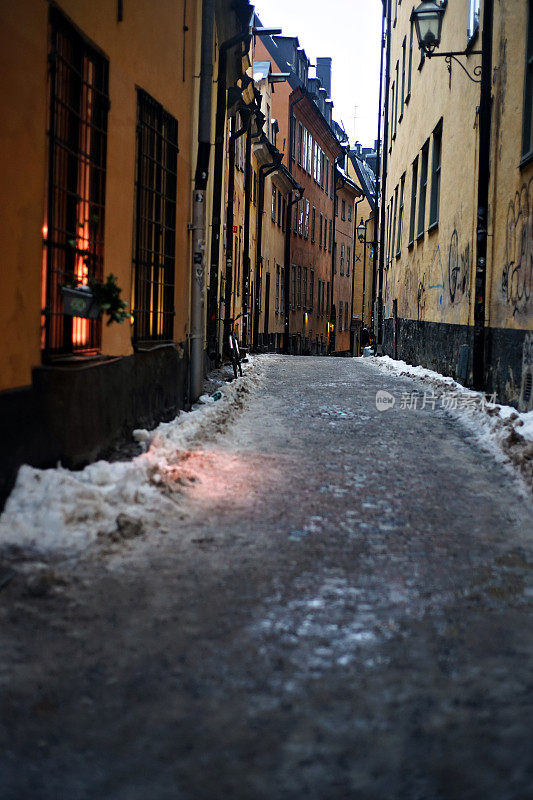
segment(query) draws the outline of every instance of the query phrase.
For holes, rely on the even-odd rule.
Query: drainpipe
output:
[[[234,207],[235,161],[236,140],[247,132],[249,125],[249,119],[246,119],[242,127],[232,132],[229,138],[229,157],[227,199],[226,234],[226,261],[225,284],[225,309],[223,327],[223,346],[227,353],[230,333],[232,327],[231,316],[231,303],[233,283],[233,231]],[[251,112],[246,108],[241,108],[240,113],[245,115]],[[233,117],[233,124],[235,124],[235,117]]]
[[[248,121],[248,125],[245,152],[244,200],[243,261],[242,288],[242,322],[243,326],[242,335],[242,342],[246,347],[248,344],[249,333],[248,326],[248,312],[250,288],[250,259],[249,255],[250,233],[250,215],[251,193],[251,127],[252,113]]]
[[[372,292],[373,302],[376,297],[376,274],[378,270],[378,322],[377,353],[382,355],[383,347],[383,284],[384,262],[386,190],[388,163],[388,152],[387,148],[389,121],[389,106],[388,99],[389,95],[390,73],[391,23],[391,11],[392,3],[387,2],[383,10],[381,41],[382,45],[380,63],[380,83],[378,121],[375,200],[373,269]],[[383,98],[383,66],[385,43],[385,25],[386,27],[385,102],[384,114],[383,147],[381,147],[381,117]],[[382,184],[380,189],[381,159],[381,150],[383,150],[383,157]],[[379,242],[379,267],[377,261],[378,240]],[[379,218],[379,240],[378,237],[378,216]],[[381,202],[380,198],[385,198],[385,202]]]
[[[258,284],[258,280],[262,257],[262,234],[264,207],[264,196],[265,180],[267,176],[278,170],[281,164],[282,158],[282,154],[276,154],[274,164],[260,166],[259,173],[258,201],[257,212],[257,230],[256,253],[256,285]],[[256,290],[252,344],[254,350],[258,347],[259,327],[259,303],[260,299]]]
[[[286,217],[285,248],[284,258],[285,262],[284,279],[284,305],[285,309],[284,326],[284,333],[283,352],[287,354],[290,352],[289,342],[290,330],[290,310],[289,306],[290,292],[290,274],[292,215],[292,206],[299,202],[303,196],[303,188],[298,194],[296,198],[287,202]],[[300,97],[290,102],[289,107],[289,142],[288,165],[289,172],[292,176],[292,169],[294,142],[294,136],[296,125],[296,118],[294,126],[292,125],[293,111],[294,106],[303,100],[305,96],[303,93]]]
[[[486,270],[488,223],[488,208],[491,128],[491,101],[493,18],[493,0],[484,0],[483,15],[481,80],[480,91],[479,124],[478,198],[477,229],[477,242],[474,313],[473,362],[473,387],[478,390],[483,390],[485,385],[485,318],[486,296]]]
[[[193,402],[201,395],[203,379],[203,350],[204,316],[205,237],[206,231],[205,199],[208,176],[210,151],[213,63],[214,13],[214,0],[204,0],[202,10],[202,37],[199,100],[198,141],[197,161],[193,196],[192,227],[191,319],[190,330],[189,401]]]

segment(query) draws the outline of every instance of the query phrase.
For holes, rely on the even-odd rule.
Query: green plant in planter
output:
[[[108,326],[113,322],[122,323],[130,318],[130,314],[126,311],[127,303],[120,298],[121,290],[117,283],[117,279],[111,272],[106,278],[105,282],[101,282],[93,278],[89,278],[88,284],[94,296],[94,300],[101,312],[105,312],[109,317],[107,324]]]

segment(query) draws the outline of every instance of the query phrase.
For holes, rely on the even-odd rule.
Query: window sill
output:
[[[411,92],[409,91],[404,100],[404,104],[407,105],[409,103],[411,95]]]
[[[529,165],[529,164],[533,162],[533,150],[531,150],[531,151],[524,155],[523,155],[519,164],[519,168],[522,169]]]
[[[425,235],[425,231],[422,231],[418,233],[416,239],[417,242],[422,239],[423,239]]]
[[[412,250],[414,247],[414,239],[408,242],[408,250]]]
[[[399,251],[395,253],[395,257],[397,261],[401,256],[401,251]]]
[[[435,222],[431,223],[427,230],[428,234],[433,233],[437,228],[438,230],[438,223],[439,225],[438,218]]]
[[[403,110],[398,119],[398,124],[400,124],[403,118]]]

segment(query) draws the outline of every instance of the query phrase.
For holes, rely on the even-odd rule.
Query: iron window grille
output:
[[[135,231],[134,274],[134,338],[135,342],[152,341],[169,341],[173,339],[176,221],[178,129],[177,120],[167,113],[159,103],[142,90],[138,90],[138,104]]]
[[[437,225],[439,218],[440,187],[441,179],[441,160],[442,138],[442,120],[440,120],[433,133],[432,168],[431,182],[430,201],[429,226],[431,228]]]
[[[423,236],[424,232],[425,215],[428,172],[429,140],[427,140],[422,149],[421,167],[420,176],[419,199],[418,222],[417,231],[417,237]]]
[[[107,122],[109,105],[108,90],[108,60],[90,45],[56,8],[51,7],[49,19],[49,57],[48,190],[43,234],[46,264],[43,274],[43,296],[47,299],[44,314],[44,357],[77,354],[91,355],[99,351],[101,344],[101,321],[64,315],[61,287],[67,285],[88,284],[90,278],[103,279]]]
[[[533,155],[533,3],[529,0],[528,5],[527,39],[524,84],[523,114],[522,151],[522,158],[523,162],[528,161]]]

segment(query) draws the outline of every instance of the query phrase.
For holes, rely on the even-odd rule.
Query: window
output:
[[[320,162],[320,185],[323,189],[324,187],[324,182],[325,162],[325,155],[323,151],[321,151]]]
[[[304,233],[304,238],[308,239],[309,235],[309,224],[310,206],[310,202],[306,198],[305,203],[305,210]]]
[[[332,249],[332,220],[329,220],[329,224],[328,243],[328,252],[331,253]]]
[[[293,161],[295,159],[296,147],[296,121],[294,116],[291,116],[290,125],[291,152],[290,154]]]
[[[285,313],[285,286],[284,267],[281,267],[280,274],[280,313],[283,314]]]
[[[414,239],[416,206],[416,200],[418,176],[418,155],[414,161],[412,167],[411,199],[410,206],[409,240],[409,246],[413,243]]]
[[[173,338],[175,242],[177,183],[177,121],[165,111],[161,105],[143,91],[138,90],[136,204],[134,270],[135,275],[134,306],[134,339],[139,340],[169,340]]]
[[[403,115],[404,109],[405,89],[406,55],[406,37],[404,37],[402,45],[402,65],[401,88],[401,94],[400,115],[400,119]]]
[[[349,312],[349,305],[347,301],[345,301],[345,330],[348,330]]]
[[[300,309],[302,301],[302,269],[299,265],[297,269],[298,274],[297,295],[297,305]]]
[[[309,301],[309,310],[313,310],[314,294],[314,270],[310,268],[310,278]]]
[[[397,186],[394,193],[393,214],[392,232],[391,245],[391,259],[395,252],[396,232],[397,217],[398,199],[398,186]]]
[[[431,184],[430,202],[429,225],[430,229],[438,224],[439,214],[440,181],[441,175],[441,157],[442,135],[442,119],[436,127],[433,133],[432,167]]]
[[[337,270],[337,244],[336,241],[334,245],[333,260],[333,273],[336,274]]]
[[[335,217],[338,217],[338,196],[335,196],[334,207]]]
[[[326,313],[329,317],[330,307],[330,283],[328,280],[327,284],[326,295]]]
[[[342,301],[339,301],[338,308],[338,331],[341,332],[342,330],[343,308],[343,304]]]
[[[394,134],[396,137],[396,132],[398,128],[398,96],[400,93],[400,85],[398,80],[399,76],[399,63],[397,60],[395,69],[396,75],[396,93],[394,97]]]
[[[401,252],[401,245],[403,222],[404,200],[405,176],[405,172],[401,179],[400,186],[399,211],[398,209],[398,226],[396,248],[396,255],[399,256]]]
[[[277,193],[278,197],[277,219],[277,224],[279,228],[281,226],[282,218],[282,196],[280,191],[278,189]]]
[[[298,165],[302,166],[303,150],[303,127],[301,122],[298,122],[298,140],[297,157],[297,161]]]
[[[414,26],[414,22],[415,21],[411,20],[410,25],[410,40],[409,47],[408,70],[407,87],[407,91],[406,102],[410,96],[411,92],[412,68],[413,44]]]
[[[316,209],[313,205],[312,211],[311,222],[311,240],[314,244],[315,240],[315,236],[316,218]]]
[[[272,190],[271,211],[271,217],[273,222],[275,223],[276,221],[276,211],[277,195],[277,191],[275,186],[272,186]]]
[[[291,287],[290,304],[290,308],[294,309],[296,304],[296,266],[291,264]]]
[[[302,167],[306,172],[307,168],[308,143],[308,133],[306,128],[304,126],[303,133],[303,150]]]
[[[395,95],[395,83],[393,80],[391,87],[391,101],[390,120],[391,138],[394,140],[396,134],[394,124]]]
[[[332,165],[331,168],[330,192],[331,199],[332,197],[333,199],[334,191],[334,179],[335,181],[334,172],[334,165]]]
[[[313,139],[310,133],[308,136],[308,145],[307,168],[308,175],[312,175],[313,153]]]
[[[347,247],[346,268],[346,275],[348,276],[350,275],[351,255],[351,247],[349,244]]]
[[[344,267],[345,251],[345,247],[344,243],[341,244],[340,253],[340,274],[344,276]]]
[[[298,227],[298,231],[299,235],[303,235],[304,227],[304,200],[305,199],[301,198],[298,204],[299,210]]]
[[[284,197],[282,200],[282,229],[284,233],[286,229],[286,201]]]
[[[341,219],[344,220],[346,219],[346,204],[344,199],[342,199],[341,204]]]
[[[390,261],[391,247],[391,240],[392,212],[393,202],[391,197],[391,201],[389,203],[387,211],[387,263],[391,262]]]
[[[53,6],[50,10],[50,80],[49,111],[50,115],[48,181],[53,204],[47,208],[46,261],[46,310],[44,347],[47,353],[96,352],[101,345],[101,321],[63,315],[61,287],[71,281],[86,285],[90,278],[103,279],[105,193],[108,102],[108,61],[90,46]]]
[[[252,197],[252,201],[254,205],[256,205],[257,195],[257,174],[254,169],[253,174],[253,178]]]
[[[527,42],[524,87],[523,114],[523,126],[522,157],[525,158],[533,154],[533,12],[532,3],[529,1]]]
[[[324,214],[320,213],[319,228],[319,245],[320,249],[322,247],[323,239],[323,215]]]
[[[280,307],[280,267],[279,263],[276,267],[276,274],[275,297],[275,313],[279,313]]]
[[[351,204],[348,204],[347,209],[347,215],[348,221],[352,222],[352,208]]]
[[[468,40],[472,39],[477,33],[479,28],[480,0],[469,0],[468,21],[468,25],[467,34]]]
[[[325,179],[325,193],[328,194],[329,192],[329,181],[330,163],[329,158],[326,157]]]
[[[420,178],[419,199],[418,221],[417,232],[417,237],[424,235],[425,214],[426,196],[428,173],[429,139],[424,145],[422,149]]]
[[[308,268],[304,268],[303,271],[303,307],[307,309],[307,301],[308,279]]]

